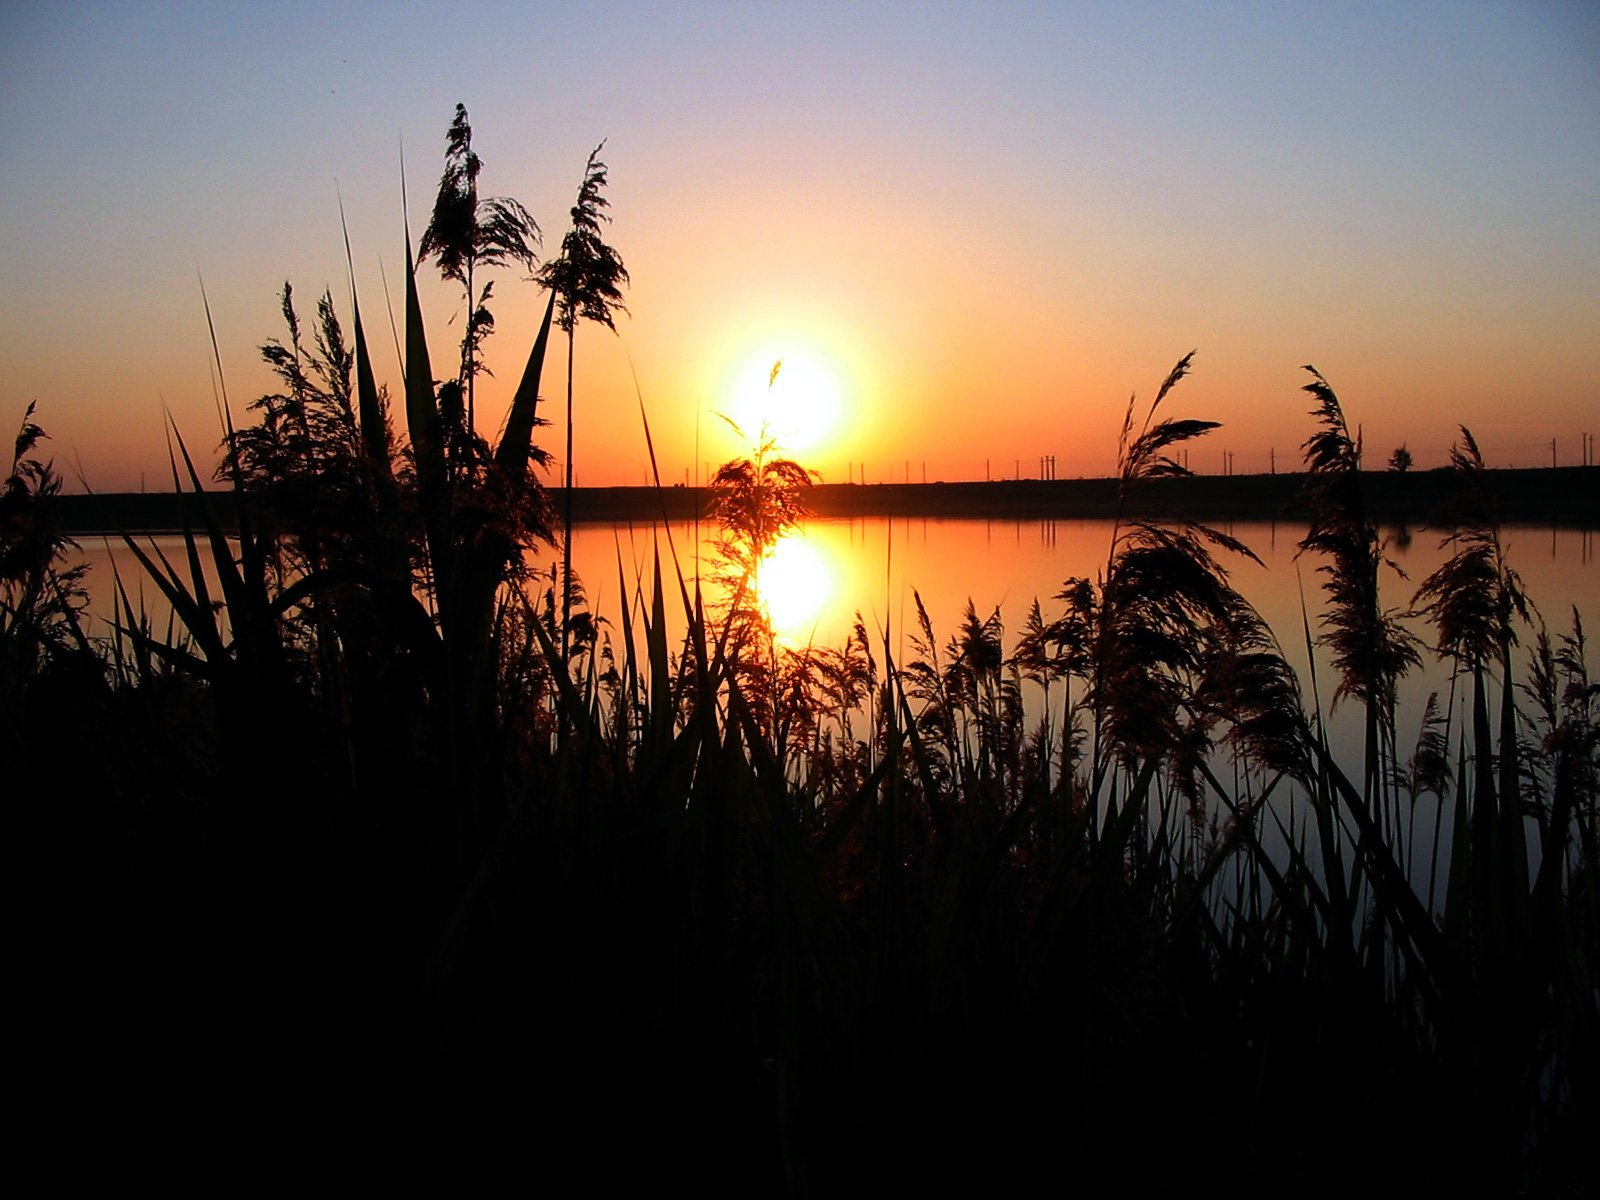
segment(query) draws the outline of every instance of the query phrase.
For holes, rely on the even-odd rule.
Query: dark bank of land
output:
[[[1106,518],[1118,514],[1116,479],[1075,479],[913,484],[820,484],[811,490],[807,503],[818,517],[1037,518]],[[1152,515],[1175,510],[1200,520],[1296,519],[1307,515],[1304,473],[1266,475],[1205,476],[1149,481],[1127,515]],[[1600,467],[1487,470],[1485,477],[1501,520],[1600,526]],[[68,532],[175,532],[200,521],[200,504],[209,505],[216,520],[226,528],[233,524],[232,497],[224,491],[199,497],[158,493],[60,496],[61,521]],[[574,492],[574,520],[592,523],[661,519],[692,519],[706,513],[709,488],[667,487],[578,488]],[[1427,522],[1460,486],[1448,469],[1422,472],[1367,472],[1362,477],[1370,515],[1381,521]]]

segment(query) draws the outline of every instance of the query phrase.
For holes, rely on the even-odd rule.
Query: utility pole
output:
[[[1551,467],[1556,468],[1556,439],[1552,438],[1550,443],[1551,453]]]
[[[1270,473],[1274,475],[1276,474],[1275,465],[1275,447],[1269,449],[1269,466]]]

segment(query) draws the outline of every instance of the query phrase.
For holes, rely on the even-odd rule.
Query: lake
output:
[[[1019,628],[1037,597],[1048,620],[1061,606],[1053,598],[1070,577],[1098,578],[1104,571],[1114,526],[1106,520],[855,519],[812,520],[781,544],[768,567],[766,588],[776,631],[789,644],[839,645],[847,637],[858,610],[875,639],[886,631],[902,656],[915,618],[914,592],[920,596],[941,640],[954,632],[970,599],[982,619],[998,608],[1008,630]],[[1304,680],[1307,666],[1302,628],[1302,596],[1314,622],[1323,600],[1316,556],[1296,556],[1305,525],[1285,522],[1216,522],[1216,528],[1244,542],[1262,563],[1219,550],[1215,553],[1236,588],[1252,602],[1284,644],[1283,649]],[[1600,583],[1595,530],[1570,527],[1512,526],[1501,530],[1507,557],[1555,634],[1569,629],[1571,608],[1590,609]],[[574,535],[574,567],[600,611],[609,611],[619,591],[619,571],[647,580],[652,547],[660,544],[665,571],[670,571],[669,547],[654,525],[581,526]],[[1445,558],[1438,531],[1383,529],[1386,556],[1406,575],[1385,571],[1380,584],[1388,608],[1407,609],[1417,587]],[[707,526],[673,522],[669,530],[686,578],[696,571],[695,548],[711,535]],[[710,571],[704,548],[697,566]],[[1427,640],[1421,621],[1411,624]]]
[[[1008,631],[1018,630],[1036,597],[1048,621],[1061,607],[1054,598],[1068,578],[1103,575],[1113,528],[1107,519],[999,520],[872,517],[812,520],[782,543],[764,571],[764,589],[777,636],[789,645],[842,645],[859,613],[875,644],[886,634],[902,662],[916,618],[914,594],[920,595],[941,642],[954,634],[970,599],[981,619],[998,609]],[[1296,556],[1303,523],[1238,521],[1216,523],[1217,528],[1249,545],[1262,563],[1217,550],[1234,585],[1268,621],[1311,701],[1302,619],[1302,600],[1314,623],[1323,603],[1315,556]],[[671,584],[673,548],[685,578],[711,574],[713,528],[705,523],[579,525],[574,532],[574,567],[598,613],[615,618],[618,593],[648,582],[652,550],[659,545],[669,591],[668,618],[681,630],[681,612]],[[1501,530],[1507,557],[1555,635],[1569,630],[1573,607],[1590,618],[1600,583],[1595,529],[1512,525]],[[91,612],[101,633],[112,609],[112,564],[135,599],[141,589],[159,626],[166,619],[157,589],[141,580],[140,566],[121,543],[82,537],[82,555],[90,564]],[[1445,559],[1436,530],[1382,529],[1387,555],[1406,576],[1385,570],[1380,583],[1387,607],[1406,610],[1418,584]],[[1428,655],[1424,670],[1403,682],[1401,712],[1405,715],[1448,679]],[[182,572],[182,539],[162,537],[154,540]],[[560,561],[557,549],[532,552],[533,563],[546,568]],[[1319,681],[1325,702],[1332,684],[1324,667]],[[1428,631],[1416,620],[1412,627],[1426,640]]]
[[[1048,622],[1061,611],[1055,596],[1069,577],[1103,575],[1113,529],[1107,520],[855,519],[811,520],[781,545],[765,569],[764,587],[778,638],[791,646],[844,644],[859,612],[877,655],[886,633],[897,662],[907,663],[920,595],[942,649],[972,603],[980,619],[999,609],[1010,651],[1036,597]],[[1326,712],[1335,680],[1325,661],[1318,664],[1317,696],[1313,695],[1303,616],[1309,610],[1313,633],[1323,601],[1318,561],[1296,555],[1303,523],[1238,521],[1217,526],[1250,547],[1262,562],[1218,550],[1234,585],[1263,615],[1300,679],[1306,707]],[[711,526],[675,521],[669,524],[579,525],[574,535],[574,566],[593,608],[618,628],[618,595],[647,596],[652,554],[659,546],[667,588],[668,629],[677,644],[686,625],[672,576],[674,549],[685,578],[712,574]],[[1594,529],[1511,525],[1501,530],[1507,558],[1555,636],[1570,631],[1573,607],[1591,617],[1600,580]],[[83,554],[93,567],[90,584],[98,633],[111,614],[112,564],[135,599],[142,590],[158,637],[165,625],[165,608],[126,547],[84,538]],[[1385,528],[1386,554],[1407,577],[1386,570],[1381,585],[1387,608],[1405,610],[1420,582],[1445,558],[1437,531]],[[1397,734],[1400,758],[1409,757],[1430,691],[1450,696],[1450,668],[1426,651],[1422,668],[1401,680]],[[1327,718],[1334,756],[1357,770],[1361,759],[1361,710],[1346,704]],[[182,539],[156,538],[157,544],[182,573]],[[559,561],[559,552],[548,548],[529,556],[534,566],[547,570]],[[1024,684],[1024,704],[1038,706],[1043,695],[1035,685]],[[1528,659],[1525,648],[1516,655],[1519,683]],[[1437,815],[1448,846],[1448,807]],[[1465,694],[1457,697],[1456,729],[1461,729]],[[1423,816],[1425,832],[1433,828],[1433,800]],[[1429,631],[1415,619],[1411,626],[1427,643]],[[1532,630],[1519,631],[1524,647],[1532,641]]]

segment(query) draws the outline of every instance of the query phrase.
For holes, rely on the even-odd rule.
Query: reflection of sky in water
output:
[[[980,618],[1000,608],[1009,651],[1036,597],[1047,622],[1063,607],[1054,598],[1068,578],[1081,575],[1095,580],[1104,572],[1113,527],[1102,520],[1008,521],[869,518],[811,522],[792,540],[811,552],[795,556],[784,572],[795,584],[775,616],[780,638],[791,645],[841,646],[860,611],[868,635],[879,645],[885,633],[898,663],[912,656],[907,637],[916,629],[916,596],[920,596],[941,647],[954,634],[970,597]],[[1315,706],[1304,624],[1308,614],[1314,637],[1324,602],[1318,558],[1295,556],[1305,526],[1291,522],[1218,522],[1219,529],[1241,539],[1262,559],[1261,564],[1217,548],[1213,552],[1237,589],[1254,604],[1282,644],[1282,650],[1299,677],[1308,708]],[[1593,530],[1510,527],[1501,531],[1508,558],[1555,634],[1568,631],[1574,603],[1594,621],[1593,598],[1600,593],[1600,571]],[[1408,538],[1386,529],[1386,553],[1406,574],[1383,568],[1379,586],[1386,607],[1404,611],[1420,583],[1445,557],[1436,531],[1413,527]],[[1399,735],[1405,747],[1415,736],[1429,691],[1449,692],[1449,671],[1431,651],[1430,630],[1419,620],[1409,625],[1425,640],[1424,667],[1401,681]],[[1360,708],[1349,702],[1331,716],[1334,741],[1359,745]],[[1320,654],[1315,684],[1325,714],[1337,680]],[[1519,682],[1534,634],[1526,630],[1514,655]]]
[[[1104,570],[1112,528],[1107,521],[870,520],[809,521],[767,564],[761,585],[780,636],[791,644],[843,645],[858,611],[875,642],[887,634],[898,661],[907,660],[906,636],[917,622],[913,593],[920,594],[941,644],[954,633],[970,597],[981,618],[999,607],[1011,642],[1036,596],[1048,621],[1062,606],[1053,598],[1070,576],[1098,577]],[[1296,523],[1238,522],[1219,526],[1249,544],[1265,565],[1217,550],[1235,586],[1256,606],[1278,637],[1310,697],[1301,605],[1303,595],[1315,634],[1323,600],[1318,560],[1294,557],[1304,526]],[[1508,559],[1555,634],[1568,631],[1574,604],[1594,623],[1600,573],[1594,530],[1511,527],[1501,531]],[[670,626],[679,633],[684,626],[671,549],[659,528],[644,525],[579,527],[574,540],[574,562],[592,607],[617,625],[618,594],[648,594],[653,547],[660,550]],[[81,556],[92,564],[90,613],[103,620],[111,616],[113,561],[137,604],[141,590],[159,627],[165,623],[165,605],[124,546],[85,536]],[[1408,574],[1406,579],[1385,568],[1380,583],[1386,606],[1404,610],[1421,581],[1444,559],[1437,532],[1415,528],[1409,540],[1391,537],[1386,552]],[[1411,705],[1418,715],[1429,690],[1447,688],[1448,678],[1429,653],[1426,672],[1402,685],[1402,737],[1410,736]],[[709,557],[696,558],[696,530],[686,523],[671,530],[678,563],[691,590],[696,569],[709,572]],[[181,540],[160,537],[157,542],[184,574]],[[1324,667],[1317,681],[1325,703],[1335,683]],[[555,561],[557,553],[547,548],[530,556],[541,569]],[[1526,648],[1517,652],[1518,664],[1526,664]],[[1415,621],[1419,635],[1431,632]]]
[[[1106,521],[889,520],[810,521],[803,532],[803,544],[815,550],[815,569],[828,572],[830,583],[813,619],[819,644],[843,643],[859,608],[870,634],[889,632],[895,646],[915,622],[914,592],[919,594],[941,639],[953,632],[970,597],[981,616],[999,607],[1008,630],[1018,630],[1036,596],[1048,620],[1062,606],[1053,598],[1071,576],[1099,577],[1104,572],[1112,530]],[[1304,526],[1296,522],[1218,522],[1221,531],[1237,536],[1261,558],[1262,565],[1219,548],[1213,551],[1235,587],[1258,607],[1292,659],[1303,659],[1302,594],[1314,625],[1323,603],[1321,561],[1313,556],[1295,557]],[[1568,627],[1571,606],[1590,607],[1600,580],[1593,530],[1512,527],[1501,531],[1508,558],[1554,630]],[[1385,552],[1406,575],[1385,568],[1379,582],[1385,606],[1405,610],[1419,584],[1444,558],[1437,531],[1414,529],[1408,541],[1391,536]]]
[[[895,661],[904,664],[914,656],[907,639],[917,628],[916,596],[926,608],[941,654],[971,600],[981,620],[999,607],[1010,651],[1036,597],[1047,622],[1059,614],[1063,604],[1054,598],[1068,578],[1103,576],[1112,536],[1111,522],[1101,520],[1009,521],[868,518],[809,522],[784,554],[783,584],[767,580],[778,638],[791,646],[811,644],[838,648],[849,636],[858,610],[877,652],[886,636]],[[1320,653],[1314,681],[1304,627],[1316,636],[1325,599],[1316,556],[1296,557],[1303,523],[1255,521],[1217,524],[1221,531],[1239,538],[1263,561],[1259,563],[1218,548],[1213,552],[1234,585],[1261,613],[1299,678],[1306,707],[1324,712],[1336,757],[1349,763],[1360,761],[1361,708],[1352,702],[1327,712],[1337,679]],[[1511,527],[1501,530],[1507,558],[1550,624],[1552,636],[1569,631],[1573,605],[1593,619],[1600,574],[1594,530]],[[1406,611],[1418,586],[1446,557],[1437,531],[1415,528],[1407,535],[1385,528],[1386,553],[1405,573],[1383,569],[1379,588],[1386,608]],[[1402,758],[1410,753],[1430,691],[1448,700],[1450,669],[1425,647],[1422,668],[1400,681],[1397,734]],[[1513,659],[1518,682],[1524,677],[1533,631],[1523,630]],[[1033,685],[1024,686],[1024,704],[1037,704],[1042,697]],[[1415,619],[1410,626],[1430,646],[1431,630]],[[694,543],[687,529],[678,539],[679,550]],[[1458,688],[1457,729],[1465,694]]]
[[[999,608],[1009,653],[1036,597],[1046,622],[1059,615],[1063,604],[1054,598],[1069,577],[1103,575],[1113,527],[1106,521],[873,520],[812,521],[782,543],[765,566],[758,585],[781,645],[842,647],[859,612],[880,663],[885,638],[897,664],[910,662],[920,595],[942,656],[970,600],[981,620]],[[651,611],[652,554],[660,553],[668,643],[674,655],[681,649],[697,571],[710,575],[709,527],[681,524],[665,528],[647,524],[579,527],[574,540],[574,564],[590,603],[619,651],[624,627],[618,596],[629,597],[637,640]],[[1298,676],[1307,708],[1327,712],[1338,679],[1319,653],[1314,693],[1304,623],[1315,637],[1324,600],[1318,559],[1295,557],[1304,524],[1236,521],[1219,527],[1247,544],[1263,562],[1216,550],[1234,585],[1261,612]],[[1507,559],[1548,621],[1553,638],[1570,630],[1574,605],[1594,622],[1600,572],[1594,530],[1512,527],[1501,530]],[[90,633],[108,635],[116,565],[136,607],[145,606],[160,637],[169,609],[124,545],[85,537],[80,556],[90,563]],[[1385,529],[1386,553],[1408,576],[1384,569],[1380,582],[1385,607],[1404,612],[1421,582],[1446,558],[1437,532],[1417,528],[1408,539]],[[1450,670],[1425,648],[1422,668],[1400,681],[1397,730],[1399,757],[1409,757],[1430,691],[1450,696]],[[1328,729],[1335,758],[1349,766],[1361,761],[1361,708],[1347,702],[1329,717]],[[1448,806],[1426,797],[1419,807],[1419,837],[1429,837],[1436,821],[1447,846],[1451,825]],[[1525,678],[1534,631],[1519,627],[1520,646],[1513,651],[1516,682]],[[157,538],[154,544],[186,575],[181,539]],[[1023,701],[1033,722],[1043,695],[1035,684],[1024,684]],[[547,571],[559,555],[543,547],[530,556],[530,566]],[[1456,689],[1454,728],[1464,728],[1465,688]],[[1410,628],[1426,640],[1433,631],[1414,619]],[[1269,850],[1279,835],[1268,830]]]

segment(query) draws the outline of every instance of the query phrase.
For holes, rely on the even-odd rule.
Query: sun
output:
[[[841,406],[839,386],[833,374],[815,354],[799,352],[751,357],[739,368],[732,381],[729,415],[748,440],[756,440],[766,434],[781,451],[795,453],[815,449],[825,442],[837,422]]]

